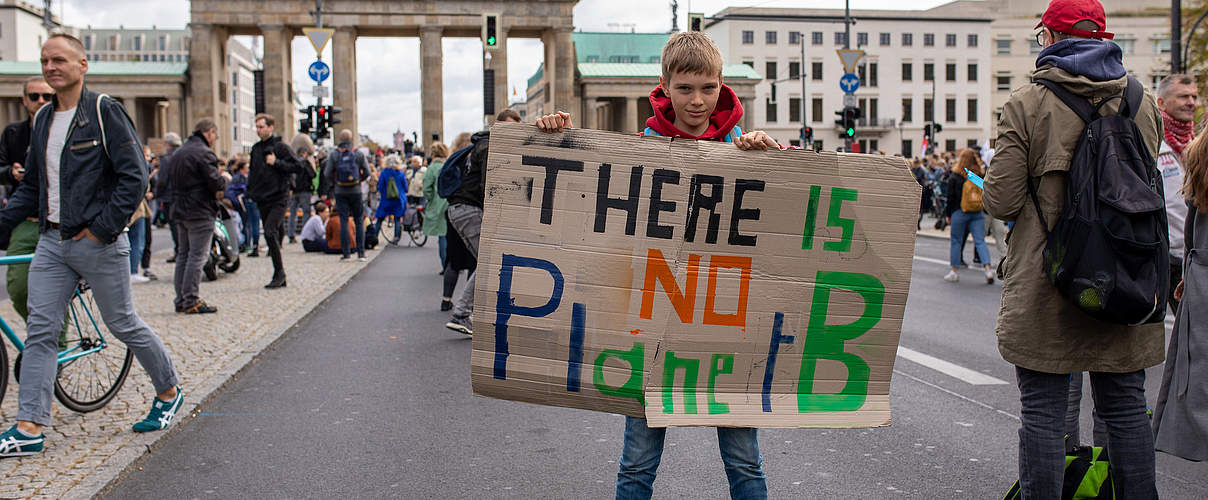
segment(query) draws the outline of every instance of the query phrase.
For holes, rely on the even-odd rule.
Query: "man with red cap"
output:
[[[1120,47],[1110,41],[1104,9],[1098,0],[1053,0],[1037,26],[1037,42],[1042,47],[1029,83],[1015,90],[1003,108],[992,166],[984,182],[984,209],[995,218],[1015,222],[1006,259],[999,272],[1004,284],[996,331],[1001,356],[1016,367],[1021,403],[1019,470],[1023,498],[1061,498],[1065,462],[1064,423],[1071,375],[1089,371],[1096,408],[1107,427],[1116,498],[1157,499],[1153,435],[1146,412],[1143,370],[1164,360],[1163,323],[1129,326],[1104,322],[1080,311],[1077,305],[1063,298],[1042,272],[1047,229],[1041,219],[1053,225],[1064,207],[1070,163],[1086,123],[1039,79],[1048,80],[1096,106],[1106,98],[1124,94],[1130,79],[1123,65]],[[1146,90],[1133,118],[1151,158],[1157,157],[1162,134],[1162,121],[1152,94]],[[1123,99],[1110,99],[1099,109],[1102,115],[1117,113]],[[1029,183],[1035,187],[1038,208],[1027,191]]]

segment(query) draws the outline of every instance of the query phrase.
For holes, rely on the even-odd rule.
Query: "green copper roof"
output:
[[[575,45],[577,62],[582,63],[635,63],[659,63],[662,49],[670,37],[669,33],[629,33],[573,32],[572,38]]]
[[[104,61],[90,61],[87,75],[99,76],[104,75],[172,76],[183,76],[187,68],[187,63],[165,62],[126,62]],[[0,61],[0,75],[35,75],[41,73],[40,63],[36,61]]]
[[[661,76],[661,64],[655,63],[578,63],[578,69],[581,77],[585,78],[592,77],[632,77],[657,78]],[[754,69],[745,64],[728,64],[723,66],[723,79],[746,79],[761,80],[762,78]]]

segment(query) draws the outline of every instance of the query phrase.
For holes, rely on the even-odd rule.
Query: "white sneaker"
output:
[[[993,269],[986,269],[985,272],[986,284],[993,284],[995,280],[995,273]]]
[[[959,276],[956,271],[951,270],[944,276],[944,280],[950,282],[959,282]]]
[[[138,283],[149,282],[150,280],[149,278],[138,274],[131,274],[130,279],[131,283]]]

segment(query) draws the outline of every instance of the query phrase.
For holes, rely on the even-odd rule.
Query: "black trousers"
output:
[[[263,230],[268,250],[268,254],[272,262],[274,270],[274,279],[286,276],[281,254],[281,246],[284,235],[284,223],[289,198],[283,198],[279,200],[257,201],[262,217]]]

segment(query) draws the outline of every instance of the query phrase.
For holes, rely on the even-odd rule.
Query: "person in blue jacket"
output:
[[[402,166],[401,160],[396,154],[386,157],[386,168],[380,173],[377,189],[380,200],[374,217],[378,222],[377,227],[381,228],[381,221],[391,215],[396,218],[394,241],[398,241],[401,236],[402,224],[401,222],[406,208],[406,196],[408,185]],[[393,183],[394,190],[390,190]]]

